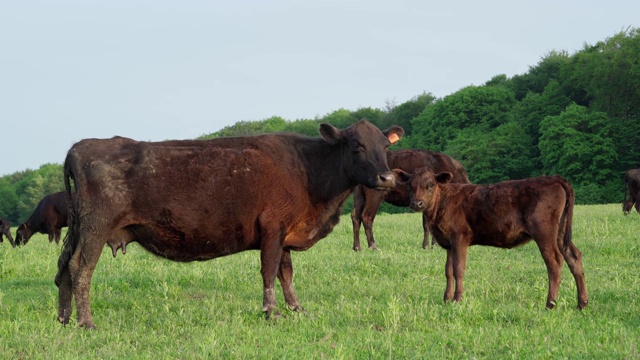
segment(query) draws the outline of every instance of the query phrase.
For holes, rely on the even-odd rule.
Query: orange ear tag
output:
[[[399,140],[399,136],[395,133],[393,133],[388,136],[389,141],[393,144]]]

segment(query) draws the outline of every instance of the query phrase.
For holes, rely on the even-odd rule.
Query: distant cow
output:
[[[10,230],[10,226],[11,226],[9,221],[5,219],[0,219],[0,242],[3,242],[3,235],[7,237],[13,248],[14,246],[14,249],[16,245],[12,236],[11,235]]]
[[[624,180],[626,187],[625,196],[623,204],[623,211],[624,215],[628,215],[635,203],[635,208],[638,213],[640,213],[640,169],[633,169],[627,171],[624,176]]]
[[[16,241],[17,245],[26,245],[34,233],[48,234],[48,238],[50,243],[55,239],[56,244],[59,243],[61,235],[61,228],[66,227],[68,218],[68,210],[66,200],[66,196],[64,192],[59,192],[45,196],[40,202],[32,214],[27,221],[19,226],[16,232]]]
[[[72,309],[72,297],[76,298],[79,326],[94,328],[89,301],[91,277],[105,245],[110,246],[114,255],[119,248],[125,253],[127,244],[135,241],[152,253],[176,261],[207,260],[248,250],[260,250],[263,285],[263,310],[268,318],[278,316],[273,282],[278,278],[283,289],[285,301],[292,310],[303,310],[292,286],[293,271],[290,251],[306,250],[330,233],[339,220],[344,203],[358,184],[381,189],[393,187],[395,179],[387,165],[386,148],[404,134],[403,128],[395,127],[383,132],[364,119],[342,131],[326,123],[320,125],[321,139],[291,134],[279,134],[186,141],[140,142],[120,137],[109,139],[86,139],[74,144],[67,155],[64,166],[67,194],[71,196],[71,179],[78,198],[71,215],[68,235],[58,262],[58,271],[55,281],[59,288],[59,322],[68,323]]]
[[[410,207],[409,194],[405,187],[401,186],[385,191],[379,191],[358,186],[353,195],[354,208],[351,214],[354,238],[353,249],[358,252],[360,248],[359,234],[361,223],[363,224],[369,248],[376,249],[372,228],[374,220],[381,203],[385,201],[393,205],[403,207]],[[390,169],[401,169],[409,173],[420,167],[427,167],[436,172],[451,172],[453,176],[452,182],[459,183],[470,183],[466,170],[458,161],[445,154],[427,150],[399,150],[387,152],[387,160]],[[429,231],[426,219],[423,213],[423,226],[424,236],[422,245],[423,249],[429,247]]]
[[[548,270],[549,289],[546,307],[553,308],[556,302],[564,257],[576,281],[579,310],[587,306],[588,299],[583,270],[581,251],[572,243],[572,222],[574,202],[574,191],[568,182],[560,176],[556,176],[507,181],[490,185],[450,184],[452,174],[447,172],[436,174],[423,167],[410,174],[402,171],[393,170],[399,177],[398,181],[406,181],[410,188],[412,209],[425,213],[431,230],[438,244],[448,251],[445,272],[447,284],[443,299],[459,302],[463,294],[463,283],[468,247],[472,245],[484,245],[505,248],[512,248],[526,243],[533,239],[539,248]]]

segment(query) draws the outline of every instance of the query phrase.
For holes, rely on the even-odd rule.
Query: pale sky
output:
[[[630,27],[640,27],[640,1],[486,0],[439,1],[417,0],[254,0],[250,1],[138,0],[0,0],[0,176],[38,167],[46,163],[61,163],[72,144],[84,138],[106,138],[119,135],[141,140],[189,139],[216,131],[240,121],[262,120],[276,115],[289,120],[318,118],[341,108],[356,110],[362,107],[383,108],[388,101],[399,104],[428,91],[441,98],[469,85],[481,85],[499,73],[511,76],[525,73],[553,49],[575,52]]]

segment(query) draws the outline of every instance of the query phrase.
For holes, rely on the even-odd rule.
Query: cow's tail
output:
[[[75,169],[73,159],[72,149],[68,154],[65,160],[63,171],[64,173],[64,180],[67,208],[68,206],[68,229],[64,239],[61,254],[58,260],[58,271],[54,281],[58,287],[60,283],[60,278],[65,269],[67,268],[72,256],[76,249],[78,244],[78,232],[79,228],[78,219],[78,211],[77,196],[74,195],[77,193],[77,183],[75,180]],[[72,180],[73,182],[73,190],[72,187]]]
[[[563,188],[565,192],[566,200],[564,210],[561,218],[565,221],[560,224],[564,223],[564,237],[562,240],[562,249],[568,249],[572,243],[572,228],[573,212],[575,200],[575,194],[573,189],[571,185],[564,178],[560,177],[560,183]]]

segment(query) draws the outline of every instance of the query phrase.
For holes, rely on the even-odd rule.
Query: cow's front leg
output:
[[[461,301],[464,290],[464,286],[463,285],[466,266],[467,253],[468,247],[464,245],[459,245],[461,246],[453,247],[453,275],[455,279],[455,288],[454,301],[459,302]]]
[[[274,288],[275,279],[279,271],[280,263],[282,255],[283,249],[278,237],[271,237],[267,236],[262,238],[261,247],[261,273],[263,280],[263,311],[267,319],[280,317],[281,314],[277,311],[277,307]]]
[[[278,273],[278,278],[281,284],[286,302],[290,309],[294,311],[305,312],[300,303],[294,290],[292,282],[293,276],[293,270],[290,252],[289,250],[283,250]]]

